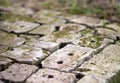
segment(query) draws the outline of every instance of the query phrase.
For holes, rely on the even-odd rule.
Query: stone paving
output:
[[[17,8],[11,8],[13,7],[8,8],[0,7],[1,12],[0,17],[0,83],[120,83],[120,55],[119,50],[120,52],[120,25],[115,23],[111,23],[104,19],[99,19],[94,17],[71,15],[64,14],[60,12],[47,10],[42,10],[37,12],[33,12],[33,11],[29,9]]]

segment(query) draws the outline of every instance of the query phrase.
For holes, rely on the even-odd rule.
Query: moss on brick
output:
[[[31,17],[24,16],[16,14],[10,13],[2,13],[0,17],[0,20],[4,20],[11,21],[21,20],[30,22],[34,22],[36,20]]]

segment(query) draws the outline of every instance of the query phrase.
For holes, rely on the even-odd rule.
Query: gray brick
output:
[[[88,61],[84,63],[78,68],[77,67],[77,71],[81,72],[86,75],[94,75],[100,78],[100,79],[109,80],[116,75],[117,75],[118,72],[119,74],[120,68],[120,56],[119,52],[120,50],[120,46],[116,45],[110,45],[106,47],[103,51],[96,55],[91,59]],[[116,79],[118,78],[117,76]]]
[[[86,29],[86,27],[82,25],[74,24],[69,23],[67,24],[66,24],[60,27],[60,31],[65,30],[72,31],[76,32],[76,33]]]
[[[44,68],[42,69],[41,69],[37,72],[27,79],[26,83],[74,83],[75,79],[76,79],[74,74],[70,73],[68,73],[60,72],[56,70],[46,69],[48,68]]]
[[[24,46],[17,47],[12,50],[14,51],[8,51],[1,54],[0,55],[6,57],[14,59],[18,61],[19,62],[31,64],[35,64],[40,63],[40,61],[46,57],[47,56],[49,56],[45,53],[44,52],[41,48],[32,46],[22,45]]]
[[[48,35],[52,33],[54,30],[55,32],[55,26],[51,25],[41,25],[41,26],[29,32],[29,34],[33,34],[44,35]]]
[[[0,72],[3,77],[3,79],[8,80],[11,82],[22,82],[23,83],[27,77],[28,77],[38,69],[39,68],[33,65],[21,64],[14,63],[16,64],[11,65],[9,68],[4,71]]]
[[[26,44],[29,45],[42,48],[51,52],[53,52],[59,49],[59,43],[50,42],[40,41],[39,41],[35,39],[32,39],[28,41],[27,40]]]
[[[72,22],[83,24],[87,25],[88,26],[95,26],[95,27],[104,25],[107,21],[105,20],[101,20],[97,18],[85,16],[74,16],[72,17],[68,17],[67,19]]]
[[[0,28],[0,29],[10,32],[20,33],[24,33],[29,31],[39,26],[39,24],[37,24],[30,22],[21,21],[17,21],[13,23],[9,22],[3,22],[3,27]]]
[[[63,29],[65,30],[57,31],[59,32],[54,32],[53,34],[45,36],[39,39],[39,40],[43,41],[52,42],[62,43],[63,42],[71,42],[75,40],[75,39],[80,37],[82,35],[79,33],[74,32],[76,31],[70,31]]]
[[[89,76],[85,76],[76,83],[106,83],[106,81],[102,79],[98,78],[93,75],[87,75]]]
[[[0,57],[0,71],[3,70],[9,66],[13,61],[7,58],[2,57],[1,55]]]
[[[114,32],[115,30],[117,34],[120,38],[120,25],[116,23],[112,23],[114,24],[111,23],[107,25],[106,26],[106,27],[114,30]]]
[[[13,47],[18,46],[22,44],[26,41],[24,38],[17,37],[17,35],[11,33],[7,33],[2,31],[0,31],[0,44],[3,45]]]
[[[5,52],[9,47],[8,46],[0,45],[0,53]]]
[[[76,46],[78,45],[67,45],[67,46],[57,51],[52,54],[47,58],[43,61],[42,62],[43,67],[53,68],[56,69],[64,71],[69,71],[74,69],[84,61],[85,55],[86,54],[88,54],[89,57],[89,52],[93,51],[92,50],[91,48]]]

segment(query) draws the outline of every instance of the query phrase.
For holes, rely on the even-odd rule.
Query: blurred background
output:
[[[36,12],[43,9],[54,10],[60,11],[73,15],[73,14],[76,15],[84,15],[97,17],[103,19],[107,19],[112,22],[115,22],[120,23],[120,0],[0,0],[0,6],[7,6],[7,7],[11,6],[16,7],[21,7],[30,8],[34,11]]]

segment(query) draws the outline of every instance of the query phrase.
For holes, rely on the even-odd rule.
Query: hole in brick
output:
[[[20,37],[20,34],[17,34],[17,37]]]
[[[95,41],[96,40],[92,40],[90,41],[94,43]]]
[[[55,26],[55,31],[59,31],[60,27],[61,26]]]
[[[117,36],[116,39],[116,41],[119,41],[120,39],[120,37]]]
[[[39,68],[42,68],[42,64],[40,62],[38,65]]]
[[[54,78],[54,76],[52,75],[48,75],[48,78]]]
[[[15,76],[15,74],[12,75]]]
[[[70,53],[67,55],[72,56],[74,55],[74,53]]]
[[[40,37],[46,36],[43,34],[39,34],[39,38]]]
[[[19,26],[22,28],[25,26],[23,25]]]
[[[7,71],[10,73],[12,73],[12,71]]]
[[[64,62],[62,61],[58,61],[57,64],[62,64]]]
[[[84,77],[84,75],[79,73],[80,74],[77,74],[75,75],[77,79],[80,79]]]

